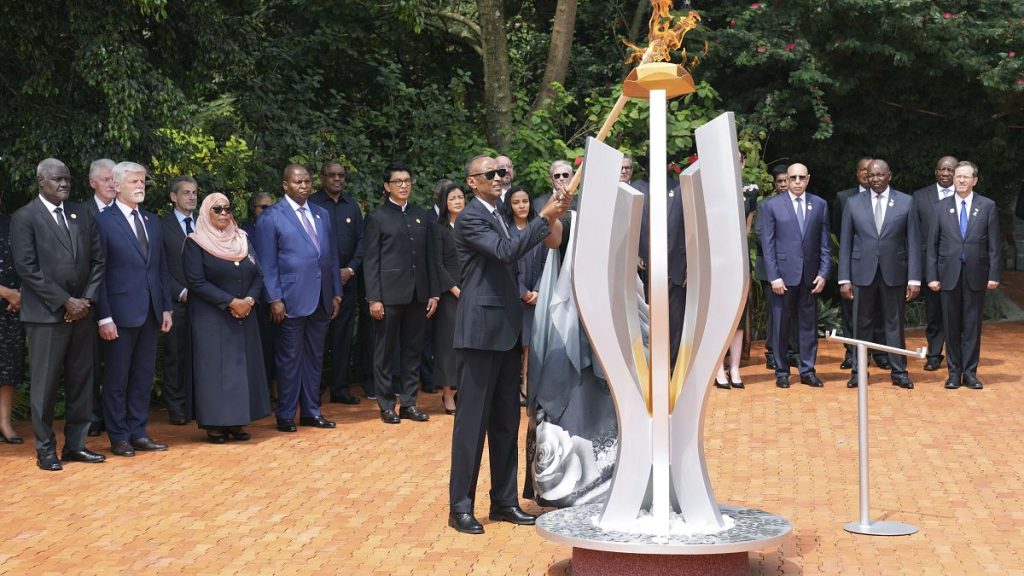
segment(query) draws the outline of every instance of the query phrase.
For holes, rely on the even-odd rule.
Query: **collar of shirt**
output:
[[[943,192],[943,191],[948,189],[951,194],[955,193],[954,187],[951,185],[947,187],[942,186],[941,184],[937,182],[936,187],[938,198],[940,200],[946,197]]]
[[[294,212],[298,212],[299,208],[306,207],[309,209],[307,205],[308,203],[301,205],[297,203],[287,195],[284,195],[284,198],[291,207]]]
[[[100,197],[94,195],[93,199],[99,211],[102,212],[106,208],[110,207],[112,205],[113,201],[109,204],[103,202]]]
[[[195,219],[192,213],[186,214],[181,213],[176,207],[173,211],[176,217],[179,224],[184,230],[184,222],[185,218],[192,218],[193,225],[195,223]]]
[[[884,201],[888,199],[889,197],[890,188],[888,186],[881,194],[877,194],[872,190],[870,192],[872,199],[879,197]]]
[[[790,197],[791,203],[791,204],[795,204],[795,203],[798,198],[803,199],[806,203],[806,192],[800,195],[799,197],[795,195],[790,191],[787,191],[788,196]]]
[[[962,206],[962,202],[966,200],[966,208],[970,211],[972,207],[974,193],[972,192],[963,198],[958,195],[954,195],[954,198],[958,216]]]
[[[115,205],[130,222],[132,222],[132,218],[131,213],[133,209],[118,200],[115,200]],[[141,216],[141,206],[134,209],[138,210]]]
[[[39,198],[43,203],[47,209],[47,210],[51,215],[55,216],[54,210],[61,207],[63,211],[63,202],[59,205],[55,205],[46,200],[40,193]]]
[[[486,202],[481,198],[478,195],[473,198],[478,201],[485,206],[490,214],[493,214],[497,208],[494,206]]]
[[[396,202],[389,196],[388,198],[388,202],[398,208],[401,212],[405,212],[408,206],[408,202],[407,200],[405,204],[399,204]]]

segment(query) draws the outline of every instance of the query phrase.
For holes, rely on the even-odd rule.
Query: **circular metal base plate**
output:
[[[845,530],[852,533],[883,536],[900,536],[913,534],[917,532],[918,528],[912,525],[899,522],[879,521],[865,525],[858,522],[852,522],[844,525]]]

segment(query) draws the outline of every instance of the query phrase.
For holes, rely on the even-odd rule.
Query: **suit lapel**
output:
[[[889,194],[889,199],[885,208],[882,225],[880,231],[878,231],[878,236],[881,237],[892,217],[893,212],[895,211],[898,205],[898,201],[891,188]]]
[[[37,197],[35,200],[38,206],[37,217],[44,221],[44,226],[48,228],[60,244],[74,256],[74,251],[69,239],[57,223],[54,214],[51,214],[41,200]]]
[[[982,218],[984,210],[978,201],[979,198],[976,193],[973,200],[968,217],[968,224],[965,237],[970,237],[975,227],[975,221]]]
[[[297,229],[301,236],[308,243],[310,247],[316,250],[316,247],[299,218],[298,213],[293,209],[291,205],[285,198],[280,201],[284,203],[283,208],[285,208],[285,216]],[[309,207],[308,200],[305,206]],[[310,217],[312,221],[317,219]],[[312,209],[308,211],[312,214]]]
[[[117,223],[117,225],[127,237],[131,245],[133,245],[137,252],[143,259],[144,261],[148,261],[148,255],[143,253],[136,234],[132,227],[125,216],[121,211],[119,207],[115,206],[111,208],[117,210],[114,214],[114,219]],[[140,218],[142,218],[142,214],[140,211]],[[146,222],[143,218],[141,222]]]

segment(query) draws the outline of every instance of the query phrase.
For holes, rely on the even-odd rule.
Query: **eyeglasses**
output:
[[[500,178],[504,178],[507,174],[507,170],[504,168],[496,169],[468,175],[471,177],[483,176],[485,180],[493,180],[495,176]]]
[[[219,215],[222,214],[232,214],[232,208],[230,205],[218,206],[220,205],[211,207],[212,212]]]
[[[560,173],[555,173],[551,175],[553,179],[568,179],[571,177],[571,173],[567,172],[564,172]]]
[[[633,168],[632,166],[622,166],[620,169],[620,173],[626,172],[630,172],[634,169]]]
[[[788,177],[790,180],[801,181],[805,180],[809,178],[809,175],[789,175]]]
[[[254,208],[262,210],[265,209],[269,208],[271,205],[272,204],[259,204],[254,206]]]
[[[399,187],[409,187],[414,183],[414,179],[397,179],[395,180],[389,180],[388,183]]]

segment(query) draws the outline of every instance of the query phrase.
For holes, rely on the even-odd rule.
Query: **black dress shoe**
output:
[[[727,378],[724,382],[718,380],[720,379],[716,376],[715,381],[715,387],[722,389],[726,389],[727,390],[731,388],[731,387]]]
[[[464,513],[450,513],[448,521],[448,525],[459,532],[467,534],[484,534],[484,527],[478,522],[472,514]]]
[[[58,460],[55,452],[37,452],[37,465],[41,470],[48,471],[61,471],[63,468],[59,460]]]
[[[276,423],[276,427],[278,431],[285,432],[296,432],[297,430],[296,423],[291,419],[277,419]]]
[[[926,361],[924,368],[925,371],[935,371],[939,369],[943,359],[943,355],[937,356],[929,356]]]
[[[321,416],[317,416],[313,417],[301,417],[299,423],[302,426],[321,428],[328,429],[337,427],[336,426],[335,422],[326,419]]]
[[[429,415],[426,413],[420,410],[415,406],[405,407],[404,406],[400,408],[398,415],[402,419],[407,419],[419,422],[424,422],[429,420]]]
[[[168,450],[168,445],[155,442],[150,437],[143,437],[132,440],[131,443],[132,447],[139,451],[164,451]]]
[[[496,507],[492,506],[489,515],[490,520],[507,522],[519,525],[535,525],[536,516],[526,513],[518,506]]]
[[[422,387],[422,392],[429,394],[434,394],[439,393],[440,389],[436,387],[427,387],[426,386]]]
[[[189,420],[185,415],[179,412],[169,412],[169,423],[178,426],[182,426],[188,424]]]
[[[840,369],[844,370],[848,370],[853,368],[853,363],[852,359],[848,358],[845,358],[840,365]]]
[[[360,404],[361,400],[355,396],[347,392],[336,396],[331,396],[330,402],[334,403],[352,405]]]
[[[961,376],[950,376],[945,383],[944,386],[947,389],[958,389],[961,385]]]
[[[740,389],[745,389],[745,384],[741,381],[735,381],[731,383],[731,387],[733,388]]]
[[[382,409],[381,412],[381,419],[384,423],[389,424],[400,424],[400,419],[397,413],[392,409]]]
[[[115,455],[126,457],[135,457],[135,450],[129,442],[125,441],[117,441],[112,443],[111,448],[111,452]]]
[[[765,367],[769,370],[774,370],[776,367],[776,363],[774,355],[766,355]]]
[[[225,431],[221,430],[217,430],[207,429],[207,438],[210,443],[217,444],[222,444],[226,443],[228,439],[228,435]]]
[[[781,376],[776,376],[776,387],[781,388],[787,389],[790,387],[789,378],[788,374]]]
[[[809,373],[807,374],[802,374],[800,377],[801,383],[808,385],[812,387],[823,387],[824,385],[823,381],[817,377],[815,373]]]
[[[0,433],[0,438],[4,443],[13,444],[23,444],[24,441],[22,437],[15,435],[10,436],[6,436]]]
[[[969,373],[965,373],[963,377],[964,386],[970,389],[978,390],[983,388],[983,385],[981,381],[977,379],[977,377]]]
[[[850,388],[857,388],[859,384],[859,380],[857,375],[855,374],[850,377],[850,378],[847,383],[847,387]]]
[[[227,433],[230,438],[235,440],[242,441],[247,441],[251,439],[251,434],[245,431],[243,427],[237,426],[239,427],[232,427],[227,429]]]
[[[888,356],[879,356],[874,358],[876,365],[880,368],[884,370],[891,370],[891,364]]]
[[[101,435],[105,430],[105,426],[103,422],[92,422],[87,433],[89,437],[97,437]]]
[[[904,374],[899,375],[891,375],[892,384],[901,388],[906,389],[913,389],[914,385],[910,378]]]
[[[61,460],[65,462],[70,461],[88,463],[100,463],[106,460],[105,456],[85,448],[78,450],[69,450],[65,448],[62,452]]]

